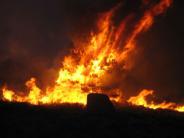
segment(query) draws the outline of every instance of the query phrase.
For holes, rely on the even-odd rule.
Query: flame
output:
[[[3,90],[3,97],[5,100],[12,101],[13,99],[14,92],[10,90],[7,90],[5,87]]]
[[[80,42],[80,44],[75,47],[69,55],[64,58],[62,65],[58,73],[58,77],[55,81],[55,86],[47,86],[45,91],[39,88],[36,82],[36,78],[32,78],[25,83],[28,90],[28,95],[20,95],[17,93],[26,93],[24,92],[18,92],[11,90],[6,87],[2,89],[2,99],[6,101],[25,102],[36,105],[43,104],[49,104],[72,103],[77,103],[85,105],[86,103],[87,95],[92,92],[105,93],[109,96],[111,100],[118,102],[122,102],[122,92],[120,88],[113,88],[109,90],[105,89],[107,80],[107,76],[112,76],[114,69],[118,67],[121,70],[130,70],[133,63],[131,56],[136,50],[136,42],[137,36],[146,31],[151,27],[154,22],[154,17],[164,12],[171,6],[172,0],[160,0],[157,4],[152,4],[149,8],[145,10],[143,15],[135,24],[132,31],[126,36],[125,35],[126,29],[132,19],[132,15],[128,16],[120,22],[119,26],[114,26],[112,20],[117,10],[121,7],[121,3],[109,11],[101,15],[97,23],[98,30],[96,33],[92,32],[89,41],[86,43]],[[128,100],[131,103],[135,105],[142,105],[146,107],[150,107],[156,109],[159,105],[148,104],[145,98],[148,94],[149,95],[153,93],[148,91],[144,91],[137,96],[138,97],[133,97]],[[170,107],[166,103],[162,103],[162,107]],[[177,107],[178,111],[183,109],[183,107]],[[145,4],[145,0],[143,3],[148,6],[149,0]],[[123,43],[122,40],[126,40]],[[74,43],[76,42],[74,39]]]
[[[168,102],[164,101],[164,102],[157,104],[159,103],[156,103],[153,101],[148,102],[146,98],[148,97],[146,96],[150,96],[154,94],[154,91],[152,90],[147,90],[145,89],[141,91],[138,95],[134,97],[130,97],[127,101],[129,103],[133,105],[140,106],[142,106],[146,108],[155,109],[164,109],[173,110],[181,112],[184,112],[184,105],[177,105],[177,104],[172,102]]]

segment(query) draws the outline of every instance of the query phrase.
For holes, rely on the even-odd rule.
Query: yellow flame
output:
[[[170,102],[165,102],[165,101],[161,103],[154,103],[154,101],[152,101],[148,102],[146,98],[147,98],[147,96],[153,95],[154,91],[153,93],[153,90],[142,90],[138,95],[133,97],[129,98],[129,100],[127,100],[127,102],[133,105],[147,107],[145,108],[156,109],[164,109],[173,110],[181,112],[184,112],[184,105],[177,105],[176,103]]]
[[[86,104],[87,94],[94,92],[101,93],[105,93],[109,96],[111,100],[118,102],[122,102],[122,92],[120,88],[114,88],[107,91],[104,87],[105,87],[104,80],[107,81],[107,76],[112,74],[113,71],[117,66],[123,70],[127,70],[130,69],[133,63],[130,55],[135,51],[136,45],[136,39],[139,34],[149,29],[152,25],[154,21],[154,17],[160,14],[166,10],[171,4],[173,0],[161,0],[146,11],[134,27],[134,30],[129,34],[131,35],[125,37],[124,35],[128,24],[131,19],[129,16],[122,20],[118,27],[113,25],[112,19],[115,13],[120,6],[119,5],[112,9],[108,12],[104,13],[99,19],[97,23],[98,30],[97,33],[91,33],[91,37],[88,43],[83,44],[82,42],[74,48],[72,53],[64,58],[62,65],[58,73],[58,77],[55,82],[55,86],[47,86],[45,91],[39,88],[36,82],[36,78],[32,78],[26,82],[26,86],[29,90],[28,95],[18,95],[16,91],[9,90],[8,88],[3,88],[3,100],[18,102],[26,102],[37,105],[40,104],[77,103],[85,105]],[[144,98],[153,92],[144,91],[137,97],[133,97],[128,101],[133,104],[138,105],[142,105],[148,107],[157,108],[157,106],[148,104]],[[167,103],[163,103],[161,107],[168,107]],[[177,110],[183,110],[183,107],[178,107]],[[124,43],[122,43],[123,36],[126,39]]]
[[[8,101],[12,101],[13,99],[14,92],[10,90],[8,90],[5,88],[3,88],[2,92],[3,90],[3,98],[7,100]]]

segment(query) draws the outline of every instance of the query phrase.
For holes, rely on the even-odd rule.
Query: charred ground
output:
[[[183,133],[184,114],[176,112],[163,110],[152,110],[136,107],[132,107],[128,106],[120,107],[115,112],[103,114],[90,113],[86,111],[86,109],[78,105],[72,105],[38,106],[34,106],[26,104],[21,104],[0,102],[1,115],[1,121],[0,125],[1,129],[1,135],[7,137],[35,137],[33,138],[40,137],[81,137],[134,137],[181,137]]]

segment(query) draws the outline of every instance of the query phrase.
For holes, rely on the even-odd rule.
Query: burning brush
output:
[[[68,56],[66,56],[62,62],[62,65],[60,69],[54,86],[47,86],[45,91],[37,86],[36,78],[32,78],[25,83],[26,87],[30,90],[27,95],[21,94],[25,92],[18,92],[5,87],[2,90],[2,100],[12,102],[25,102],[36,105],[45,104],[80,103],[79,104],[87,105],[86,104],[87,95],[93,92],[105,94],[109,96],[111,100],[115,102],[120,104],[126,102],[123,98],[123,93],[119,85],[115,85],[116,87],[111,88],[107,89],[107,86],[113,84],[113,79],[118,77],[126,71],[130,70],[133,65],[132,55],[136,53],[136,48],[137,46],[136,41],[138,36],[146,31],[153,25],[155,17],[165,12],[172,4],[172,0],[160,0],[157,3],[151,4],[150,0],[143,1],[143,6],[147,6],[149,8],[144,8],[144,12],[140,18],[136,22],[127,36],[126,32],[127,27],[134,18],[131,14],[121,20],[118,26],[114,25],[113,18],[122,5],[120,3],[109,11],[102,14],[99,18],[96,25],[97,25],[98,30],[96,33],[92,32],[91,37],[87,43],[80,42],[80,45],[77,45]],[[148,102],[146,99],[147,96],[153,94],[153,90],[142,90],[138,96],[130,97],[127,102],[133,105],[138,105],[143,106],[147,108],[158,109],[156,108],[169,109],[179,111],[184,111],[184,106],[171,103],[164,102],[160,104],[155,104],[154,101]],[[118,70],[118,74],[114,73]]]

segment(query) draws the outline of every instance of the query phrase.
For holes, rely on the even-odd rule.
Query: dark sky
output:
[[[92,30],[91,27],[95,21],[97,13],[110,9],[115,3],[111,1],[107,2],[103,1],[81,0],[82,1],[68,0],[26,0],[28,1],[21,0],[17,1],[11,0],[5,0],[0,2],[0,71],[0,84],[7,83],[15,87],[19,87],[20,83],[22,85],[26,80],[32,76],[38,77],[41,81],[45,83],[45,80],[52,79],[55,77],[55,72],[58,68],[58,59],[62,59],[63,56],[66,55],[69,50],[73,45],[71,40],[71,36],[75,31],[75,35],[78,32],[84,32],[78,35],[84,35]]]
[[[136,64],[141,67],[137,70],[136,68],[136,74],[140,80],[143,80],[142,83],[149,88],[155,89],[158,95],[163,98],[170,101],[179,101],[184,102],[184,39],[184,15],[183,17],[184,9],[184,1],[179,0],[175,0],[172,7],[166,12],[164,16],[157,18],[153,27],[146,33],[140,38],[140,45],[142,45],[144,50],[142,59]]]
[[[24,86],[24,82],[32,76],[37,77],[41,86],[49,83],[54,79],[59,66],[59,60],[63,58],[74,45],[71,39],[72,36],[77,35],[82,38],[88,35],[94,26],[98,13],[106,11],[115,5],[121,0],[25,0],[1,0],[0,3],[0,85],[6,83],[12,87],[18,89],[22,89]],[[133,92],[143,88],[154,89],[159,97],[171,101],[181,102],[184,98],[184,48],[184,1],[180,0],[174,0],[173,6],[162,16],[157,17],[154,26],[147,32],[140,36],[138,43],[140,50],[140,55],[136,62],[136,66],[131,71],[126,80],[123,84],[128,92],[126,95],[138,94]],[[123,17],[129,13],[136,12],[140,5],[140,0],[122,0],[125,3],[116,20]]]

